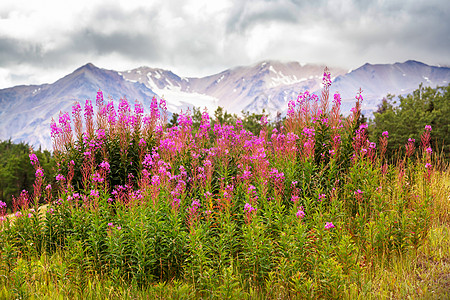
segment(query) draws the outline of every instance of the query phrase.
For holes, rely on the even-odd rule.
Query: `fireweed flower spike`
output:
[[[61,174],[57,174],[56,176],[56,180],[59,181],[64,181],[65,179],[65,177]]]
[[[104,100],[102,91],[100,89],[97,91],[96,100],[96,105],[99,109],[100,108],[104,105],[103,100]]]
[[[102,176],[97,172],[93,174],[92,180],[95,182],[102,183],[104,181],[104,177],[103,179]]]
[[[251,204],[247,203],[246,203],[244,207],[244,212],[246,217],[246,221],[248,225],[251,221],[254,214],[256,214],[257,209],[253,207],[252,206]]]
[[[107,172],[110,172],[110,165],[107,161],[104,161],[98,165]]]
[[[333,102],[336,106],[340,107],[341,103],[341,97],[339,93],[335,93],[337,94],[334,94],[334,98]]]
[[[326,71],[323,74],[323,79],[322,81],[324,86],[327,88],[330,86],[331,86],[331,75],[329,71],[328,70],[324,70]]]
[[[326,230],[328,230],[336,227],[334,225],[332,222],[326,222],[325,227]]]
[[[91,196],[98,198],[99,196],[99,192],[96,190],[91,190],[90,193]]]
[[[6,212],[7,204],[4,202],[0,200],[0,218],[4,218],[2,217],[4,216]],[[1,219],[0,219],[1,222],[3,220]]]
[[[188,223],[191,231],[192,233],[193,227],[197,221],[198,215],[198,211],[201,206],[201,205],[197,200],[193,200],[190,207],[187,208],[188,212]]]
[[[250,213],[253,211],[256,211],[256,208],[252,207],[249,203],[246,203],[244,207],[244,211]]]
[[[382,159],[385,153],[386,153],[388,141],[389,134],[388,131],[384,131],[382,134],[382,137],[380,137],[380,149],[381,157]]]
[[[173,209],[175,209],[175,210],[179,208],[181,201],[181,199],[177,198],[173,198],[172,204],[171,204]]]
[[[29,155],[30,161],[33,166],[35,166],[39,165],[39,161],[36,155],[37,154],[32,153],[30,154]]]
[[[413,155],[415,148],[415,139],[409,138],[407,143],[405,144],[406,152],[407,157],[411,157]]]
[[[356,194],[354,195],[359,195],[363,193],[363,192],[359,189],[354,192]]]
[[[35,176],[38,177],[43,177],[44,175],[43,170],[40,168],[39,167],[36,171]]]
[[[305,216],[305,212],[303,211],[303,207],[300,207],[296,214],[296,217],[300,219],[301,221]]]
[[[430,141],[431,135],[431,131],[432,129],[430,125],[426,125],[425,127],[425,131],[422,133],[421,138],[422,147],[423,151],[427,151],[428,152],[427,148],[429,148]]]

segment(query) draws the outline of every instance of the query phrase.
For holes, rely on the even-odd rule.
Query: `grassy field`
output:
[[[45,253],[27,258],[19,258],[15,256],[10,271],[6,272],[5,267],[6,261],[4,252],[2,256],[2,271],[3,281],[0,299],[15,299],[19,296],[32,299],[197,299],[202,296],[195,284],[182,280],[172,280],[151,284],[142,288],[131,285],[126,281],[117,281],[103,274],[92,274],[87,282],[81,284],[76,278],[81,274],[74,274],[70,262],[72,257],[68,257],[69,253],[65,251],[59,251],[51,255]],[[404,255],[398,255],[389,260],[381,258],[370,268],[365,268],[361,274],[358,283],[348,279],[342,294],[342,299],[448,299],[450,295],[450,224],[448,220],[433,222],[426,240],[416,251],[412,251]],[[227,297],[236,299],[319,298],[312,293],[308,295],[291,296],[281,287],[272,287],[270,292],[254,290],[246,291],[244,278],[236,278],[230,285],[229,293],[224,295],[222,290],[212,288],[208,297],[217,298]],[[442,197],[443,204],[441,208],[447,207],[447,212],[450,207],[448,199]],[[448,171],[443,177],[447,176],[447,194],[448,192]]]

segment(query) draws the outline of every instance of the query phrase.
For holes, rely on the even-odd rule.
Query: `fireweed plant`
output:
[[[262,293],[268,297],[310,297],[340,298],[350,283],[361,289],[360,272],[375,272],[379,264],[419,247],[428,233],[433,195],[430,184],[434,179],[432,150],[429,146],[432,127],[426,126],[421,137],[421,147],[416,149],[412,139],[406,143],[407,155],[396,164],[389,164],[384,156],[390,133],[384,132],[379,141],[368,141],[367,124],[357,125],[363,99],[361,91],[356,95],[356,104],[349,117],[341,117],[341,95],[329,95],[330,73],[325,69],[321,97],[305,92],[290,102],[286,120],[281,128],[269,130],[267,119],[261,118],[262,129],[257,136],[244,129],[240,119],[234,124],[222,124],[211,119],[206,111],[202,114],[200,127],[194,128],[189,112],[180,114],[176,126],[168,128],[165,100],[152,99],[149,115],[144,115],[142,104],[135,102],[134,107],[125,99],[121,99],[117,111],[112,101],[105,103],[101,90],[97,94],[95,107],[89,99],[83,105],[76,102],[71,113],[61,113],[58,122],[52,121],[51,133],[58,169],[55,185],[49,185],[36,157],[31,151],[30,159],[37,172],[33,194],[24,192],[15,200],[14,216],[5,216],[6,206],[0,202],[2,251],[0,255],[3,270],[14,269],[14,259],[64,252],[68,265],[68,276],[81,296],[92,276],[102,276],[117,282],[126,282],[140,288],[160,282],[184,281],[194,286],[196,295],[227,297]],[[0,281],[7,285],[11,278],[3,276]]]

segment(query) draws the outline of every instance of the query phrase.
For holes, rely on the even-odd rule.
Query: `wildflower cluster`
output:
[[[261,118],[259,135],[244,129],[240,120],[229,125],[212,119],[206,110],[201,115],[200,124],[195,128],[190,112],[180,113],[176,124],[168,129],[166,122],[166,102],[153,98],[147,115],[139,102],[133,108],[125,98],[121,99],[116,112],[113,101],[105,104],[101,90],[97,94],[95,110],[90,100],[85,102],[83,114],[80,102],[75,104],[72,111],[73,127],[68,113],[62,114],[58,125],[54,121],[51,127],[58,172],[56,176],[58,195],[56,202],[50,197],[52,186],[46,186],[47,197],[41,193],[45,178],[37,158],[30,152],[30,160],[35,168],[36,182],[33,198],[49,201],[41,244],[54,252],[58,248],[70,251],[78,244],[81,256],[90,257],[86,261],[95,272],[127,278],[139,284],[185,279],[200,285],[205,278],[218,284],[236,270],[249,285],[263,286],[270,277],[279,273],[278,284],[297,284],[296,288],[307,290],[298,280],[299,275],[307,277],[306,282],[316,282],[322,296],[331,296],[336,287],[320,283],[331,266],[342,278],[358,273],[360,261],[386,251],[390,255],[411,246],[416,247],[421,240],[401,230],[414,227],[425,237],[428,229],[426,212],[418,213],[418,207],[424,207],[428,202],[410,199],[411,192],[427,194],[426,185],[421,190],[414,186],[414,175],[403,176],[410,166],[405,163],[399,168],[389,168],[383,156],[390,135],[384,131],[378,145],[368,139],[366,124],[358,125],[362,95],[358,93],[352,115],[345,118],[340,115],[341,96],[336,93],[329,109],[330,74],[326,69],[323,79],[324,89],[320,97],[305,91],[296,100],[290,101],[287,119],[278,129],[271,128],[266,117]],[[29,195],[24,191],[14,203],[18,220],[31,213],[31,219],[40,222],[28,208]],[[425,169],[432,170],[432,151],[429,145],[431,128],[426,128],[422,141]],[[414,141],[408,141],[407,148],[412,154]],[[0,201],[0,217],[4,214],[5,206]],[[402,220],[402,227],[395,225],[394,220]],[[343,252],[359,246],[359,251]],[[430,179],[433,173],[427,171],[426,179]],[[328,255],[318,255],[321,250]]]

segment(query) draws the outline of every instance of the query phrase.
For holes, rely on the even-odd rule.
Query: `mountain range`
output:
[[[297,98],[298,94],[307,91],[320,93],[324,65],[303,65],[297,62],[264,61],[248,66],[239,66],[207,77],[182,77],[168,70],[146,67],[123,71],[106,70],[89,63],[51,84],[21,86],[17,86],[0,90],[0,140],[24,141],[36,147],[51,149],[50,124],[52,118],[57,119],[60,111],[69,113],[75,100],[83,103],[87,99],[95,99],[96,93],[100,88],[106,97],[114,100],[116,108],[120,98],[125,97],[131,102],[140,101],[148,112],[153,95],[166,99],[169,112],[175,113],[193,106],[207,109],[211,114],[219,105],[229,112],[240,114],[241,111],[260,112],[264,109],[272,118],[277,112],[286,113],[288,100]],[[388,94],[405,95],[418,88],[420,84],[431,87],[446,85],[450,82],[450,68],[446,67],[431,66],[415,61],[407,61],[403,63],[385,64],[366,64],[354,70],[348,71],[337,68],[331,68],[332,82],[331,93],[340,92],[342,99],[342,111],[347,113],[354,104],[354,98],[358,90],[362,88],[364,100],[362,110],[364,114],[369,115],[375,111],[381,99]]]

